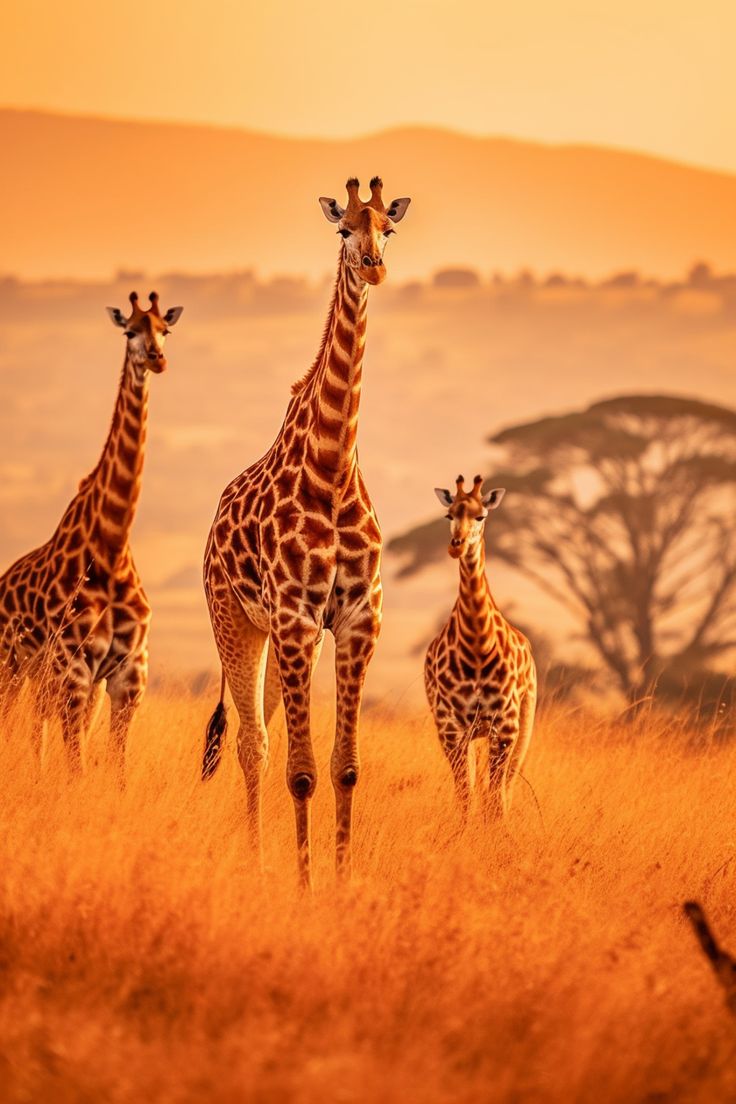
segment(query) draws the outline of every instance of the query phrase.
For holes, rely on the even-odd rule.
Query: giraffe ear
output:
[[[169,326],[174,326],[179,319],[183,311],[183,307],[181,306],[169,308],[164,316],[164,322]]]
[[[107,307],[106,309],[114,325],[124,329],[127,325],[127,321],[121,310],[118,308]]]
[[[401,221],[405,214],[411,202],[410,197],[405,197],[393,200],[386,213],[389,218],[395,223]]]
[[[483,505],[489,509],[496,509],[500,504],[505,494],[505,488],[497,488],[491,490],[485,494],[482,498]]]
[[[323,197],[319,197],[319,202],[323,212],[328,221],[335,223],[340,221],[346,212],[337,202],[334,198]]]
[[[434,492],[442,505],[449,508],[453,503],[453,497],[448,489],[434,488]]]

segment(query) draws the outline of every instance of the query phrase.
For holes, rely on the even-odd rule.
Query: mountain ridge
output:
[[[387,193],[413,195],[413,208],[388,256],[389,269],[405,279],[449,265],[469,265],[480,270],[559,269],[597,277],[626,266],[661,275],[678,274],[699,258],[724,267],[736,267],[736,226],[730,215],[736,205],[736,174],[670,161],[658,155],[583,144],[550,144],[509,137],[476,136],[437,127],[395,127],[350,140],[276,135],[234,127],[196,123],[142,121],[52,113],[36,109],[1,108],[0,140],[11,153],[13,168],[0,182],[0,208],[5,214],[3,269],[25,276],[97,276],[119,267],[184,268],[194,271],[254,266],[258,271],[321,274],[332,268],[327,225],[321,221],[315,198],[321,194],[341,195],[345,178],[355,170],[367,180],[375,171],[385,177]]]

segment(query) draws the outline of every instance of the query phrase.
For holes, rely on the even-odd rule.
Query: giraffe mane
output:
[[[316,373],[322,360],[330,331],[337,297],[340,267],[338,265],[338,272],[334,284],[331,299],[318,352],[311,366],[305,374],[292,384],[291,391],[293,397],[303,392]]]

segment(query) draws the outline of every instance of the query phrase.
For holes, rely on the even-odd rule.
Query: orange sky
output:
[[[736,5],[730,0],[519,0],[512,3],[483,0],[378,0],[357,4],[320,0],[159,0],[151,5],[115,5],[98,0],[5,0],[0,18],[0,104],[132,117],[212,122],[301,135],[348,136],[400,123],[440,124],[476,133],[513,135],[557,142],[591,142],[649,151],[682,160],[736,171],[736,70],[731,57],[736,34]]]

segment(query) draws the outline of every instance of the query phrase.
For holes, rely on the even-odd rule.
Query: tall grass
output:
[[[427,718],[369,710],[363,724],[363,772],[357,793],[354,883],[340,890],[334,884],[329,710],[317,708],[314,727],[321,774],[314,810],[315,893],[307,899],[296,888],[292,806],[284,784],[285,736],[277,724],[265,793],[266,873],[251,870],[244,842],[242,783],[231,740],[218,775],[205,786],[198,779],[201,738],[212,701],[160,694],[147,698],[132,732],[126,790],[120,793],[104,763],[104,715],[89,740],[87,774],[67,781],[57,732],[51,731],[40,774],[30,752],[30,724],[22,703],[4,735],[0,792],[0,1099],[10,1102],[275,1101],[647,1101],[736,1100],[736,1027],[679,911],[688,896],[700,899],[724,942],[736,950],[736,746],[697,743],[683,723],[649,716],[626,728],[556,706],[541,716],[507,829],[490,833],[477,823],[458,839],[450,776]]]

